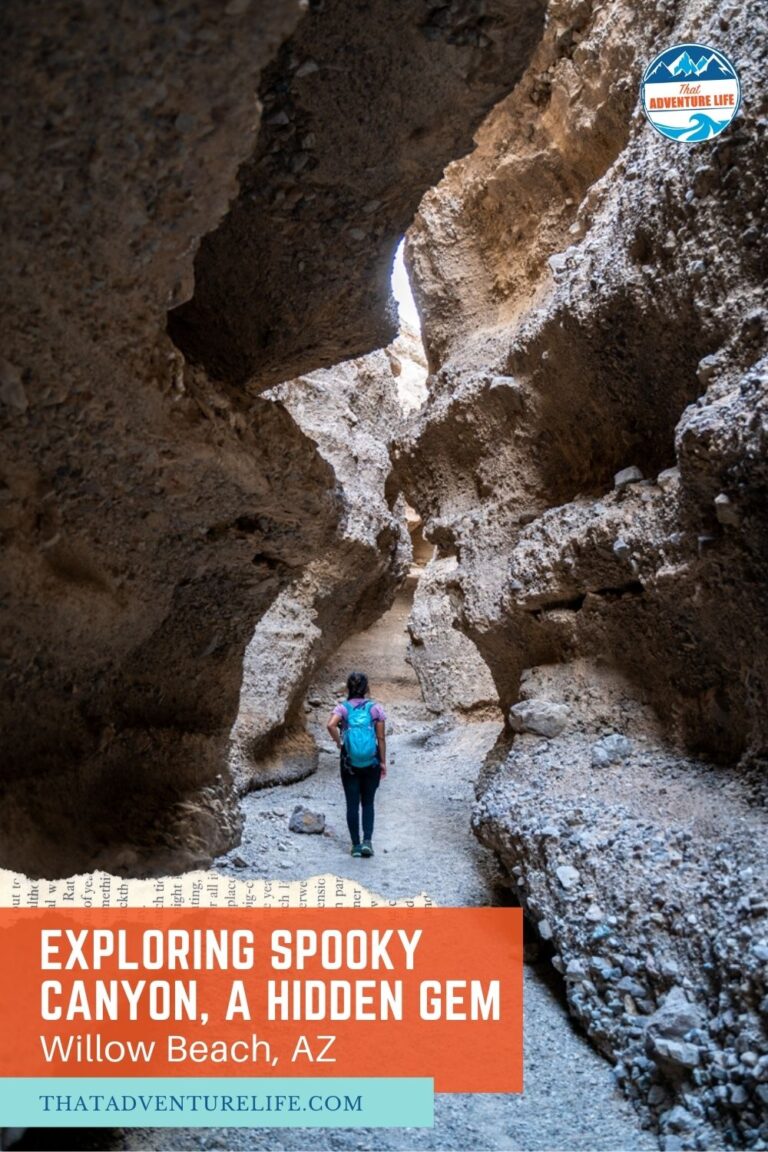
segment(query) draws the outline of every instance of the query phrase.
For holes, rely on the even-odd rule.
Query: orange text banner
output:
[[[232,1077],[431,1077],[442,1092],[513,1092],[522,1091],[522,916],[520,910],[495,908],[351,909],[2,909],[0,917],[0,1075],[20,1077]]]

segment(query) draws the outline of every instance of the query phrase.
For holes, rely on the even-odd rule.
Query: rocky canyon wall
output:
[[[3,587],[0,627],[4,671],[1,864],[49,877],[99,865],[130,873],[174,870],[204,863],[237,837],[239,815],[226,764],[227,737],[237,711],[243,654],[257,623],[286,587],[313,581],[331,546],[352,553],[334,468],[292,417],[290,407],[255,395],[272,385],[386,344],[394,332],[394,309],[387,310],[392,253],[421,196],[449,161],[468,148],[477,123],[517,81],[542,30],[541,1],[403,4],[308,1],[86,5],[56,0],[43,6],[10,2],[1,11],[6,155],[0,190],[6,252],[2,267],[4,323],[0,386]],[[395,546],[387,528],[380,543],[384,552]]]
[[[455,556],[437,556],[431,558],[419,575],[408,625],[410,638],[409,658],[419,681],[425,704],[434,713],[452,712],[463,715],[477,714],[484,710],[498,714],[497,692],[488,668],[470,639],[455,626],[454,582],[457,565]]]
[[[317,668],[353,632],[364,630],[389,608],[408,569],[412,550],[402,501],[391,510],[384,496],[390,469],[389,444],[403,425],[403,408],[397,392],[398,376],[408,372],[410,345],[401,339],[398,359],[390,348],[278,386],[265,395],[291,414],[299,428],[316,443],[320,457],[332,468],[342,510],[340,526],[296,579],[284,589],[261,620],[246,651],[238,717],[232,735],[232,767],[239,792],[307,776],[317,765],[317,747],[304,725],[304,695]]]
[[[461,550],[462,622],[488,661],[507,707],[517,698],[521,668],[559,658],[571,646],[605,648],[667,715],[670,728],[697,746],[731,757],[765,748],[765,701],[761,690],[765,626],[754,584],[765,556],[762,459],[765,320],[763,304],[765,210],[759,180],[765,145],[757,76],[759,54],[734,16],[727,35],[754,97],[729,134],[716,143],[672,151],[632,112],[641,66],[659,35],[723,36],[715,9],[681,5],[675,24],[659,13],[629,35],[630,12],[605,4],[588,19],[583,6],[553,6],[544,43],[520,86],[483,126],[478,153],[451,167],[445,181],[426,197],[409,240],[416,292],[425,314],[425,343],[432,360],[431,399],[396,455],[405,490],[427,521],[427,535],[447,550]],[[518,227],[521,201],[547,224],[529,240]],[[584,158],[592,140],[599,159],[615,161],[589,185]],[[553,171],[553,184],[530,190],[530,170]],[[616,472],[635,466],[643,483],[613,485]],[[456,262],[465,258],[472,274],[456,276]],[[734,579],[722,596],[724,566]],[[616,122],[633,126],[624,142]],[[487,296],[481,324],[474,311]]]
[[[103,863],[129,871],[197,864],[234,837],[238,817],[222,772],[227,719],[235,710],[247,624],[271,603],[291,567],[305,562],[338,519],[330,471],[287,415],[266,403],[238,407],[187,367],[164,333],[167,308],[190,292],[194,244],[220,220],[237,188],[236,169],[252,148],[258,116],[253,97],[258,74],[298,18],[291,4],[203,5],[160,7],[62,3],[5,5],[2,12],[8,160],[0,192],[7,248],[3,266],[4,329],[2,370],[3,744],[2,864],[49,876]]]
[[[479,782],[474,828],[496,854],[567,985],[569,1006],[671,1148],[767,1142],[765,764],[768,738],[766,236],[766,28],[759,12],[697,0],[642,5],[551,0],[503,0],[173,3],[12,3],[0,9],[9,161],[2,174],[4,332],[0,364],[3,734],[0,864],[47,876],[100,866],[127,873],[167,872],[205,863],[238,838],[237,791],[305,772],[313,759],[301,726],[302,697],[319,662],[388,606],[409,561],[401,493],[419,513],[430,550],[410,616],[411,658],[431,710],[469,712],[501,701],[509,728]],[[745,105],[723,138],[687,147],[657,138],[636,107],[641,69],[660,47],[689,38],[720,45],[737,63]],[[393,251],[421,200],[406,249],[424,325],[430,396],[402,430],[401,407],[412,407],[389,289]]]
[[[429,399],[393,452],[396,477],[442,555],[457,558],[450,579],[454,623],[472,640],[488,665],[510,723],[507,742],[495,751],[479,786],[475,831],[498,855],[567,983],[569,1004],[595,1042],[615,1061],[620,1082],[659,1125],[669,1148],[753,1144],[766,1137],[766,962],[768,951],[765,834],[767,551],[766,208],[761,176],[766,166],[765,24],[735,6],[689,3],[637,7],[555,1],[536,55],[518,87],[483,123],[474,153],[453,165],[421,204],[406,247],[430,364]],[[717,140],[683,147],[657,136],[637,107],[641,71],[659,48],[685,40],[717,44],[740,71],[745,103],[730,129]]]

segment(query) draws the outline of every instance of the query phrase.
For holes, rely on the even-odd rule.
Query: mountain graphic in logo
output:
[[[700,59],[697,64],[697,78],[709,80],[726,78],[731,79],[735,79],[735,73],[732,67],[721,58],[712,54],[705,59]]]
[[[720,135],[735,118],[741,103],[741,87],[739,77],[732,63],[720,50],[709,45],[686,42],[672,45],[656,55],[646,68],[641,87],[641,100],[644,113],[655,130],[667,139],[684,144],[694,144],[712,139]]]
[[[706,80],[735,79],[735,73],[733,69],[723,57],[711,51],[703,53],[695,58],[687,48],[678,55],[669,60],[670,53],[664,53],[651,68],[645,78],[645,83],[667,83],[682,80]]]
[[[681,76],[687,77],[697,74],[697,65],[693,60],[688,52],[684,51],[677,59],[673,60],[669,66],[669,70],[674,77]]]

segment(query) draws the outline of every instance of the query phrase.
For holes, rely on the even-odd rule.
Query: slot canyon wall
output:
[[[743,8],[702,2],[644,6],[555,2],[541,43],[520,85],[483,123],[474,153],[454,164],[421,204],[406,249],[430,364],[429,399],[393,450],[395,484],[424,518],[424,535],[455,561],[450,580],[453,622],[476,646],[492,674],[509,726],[478,783],[474,830],[502,861],[513,889],[565,979],[570,1010],[616,1066],[617,1081],[661,1131],[664,1148],[761,1145],[768,1135],[766,813],[768,391],[766,283],[766,25]],[[723,138],[684,148],[658,137],[641,116],[637,96],[642,69],[660,47],[687,40],[720,45],[737,64],[744,92],[744,106]]]
[[[291,567],[303,564],[338,521],[330,471],[287,415],[265,401],[237,405],[186,365],[165,334],[167,308],[189,292],[195,243],[220,220],[237,188],[237,167],[253,147],[258,119],[253,96],[258,74],[297,20],[290,6],[230,4],[223,20],[218,5],[147,6],[3,5],[2,26],[6,160],[2,184],[4,325],[2,373],[3,737],[2,863],[38,875],[58,875],[103,864],[127,872],[188,866],[225,847],[237,833],[238,811],[221,768],[227,722],[236,705],[247,624],[272,602]]]
[[[0,388],[3,573],[0,621],[3,666],[1,863],[40,877],[100,867],[131,874],[173,871],[205,863],[237,839],[240,816],[226,761],[228,735],[237,712],[244,652],[263,613],[331,547],[350,548],[335,471],[284,405],[258,395],[269,387],[385,345],[395,334],[394,310],[386,308],[393,252],[424,193],[450,160],[469,148],[478,123],[518,79],[542,31],[542,0],[402,4],[313,1],[89,4],[68,0],[37,6],[14,0],[0,11],[6,158],[1,179],[4,320]]]
[[[429,558],[417,581],[408,626],[410,638],[409,657],[417,676],[425,704],[434,713],[452,712],[466,717],[486,712],[498,715],[498,694],[489,670],[472,641],[456,625],[456,596],[461,594],[461,587],[457,580],[457,561],[454,555],[441,556],[439,553]]]
[[[259,622],[246,651],[238,717],[232,733],[231,763],[238,792],[301,778],[318,768],[318,747],[305,729],[304,698],[315,671],[350,633],[366,629],[389,608],[410,564],[412,549],[402,500],[391,511],[384,497],[391,466],[388,446],[403,426],[404,416],[398,391],[398,378],[411,355],[419,355],[403,338],[394,346],[278,386],[265,394],[290,413],[300,429],[315,441],[319,456],[332,467],[343,510],[340,525],[295,582],[286,586]]]

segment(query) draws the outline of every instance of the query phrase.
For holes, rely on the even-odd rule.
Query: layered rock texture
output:
[[[274,403],[289,412],[301,429],[317,443],[319,456],[332,468],[342,507],[341,523],[298,577],[282,591],[259,623],[246,651],[238,719],[232,733],[232,767],[239,792],[306,776],[317,767],[317,746],[304,729],[304,699],[315,670],[353,632],[365,630],[392,604],[398,586],[406,575],[412,552],[402,501],[391,511],[384,497],[390,466],[388,444],[401,427],[404,414],[398,394],[399,377],[409,368],[408,345],[400,347],[394,376],[390,349],[281,385],[267,394]]]
[[[490,671],[509,720],[509,739],[490,758],[480,786],[475,831],[496,850],[567,980],[569,1002],[593,1039],[617,1062],[620,1081],[659,1125],[669,1148],[754,1144],[767,1138],[765,962],[768,955],[764,768],[768,742],[766,723],[768,398],[764,172],[766,161],[765,26],[755,27],[743,10],[702,3],[646,8],[554,2],[538,52],[518,87],[484,122],[475,153],[454,164],[422,203],[406,247],[430,366],[429,399],[395,449],[396,477],[442,555],[457,557],[449,582],[453,624],[474,642]],[[637,107],[640,75],[658,46],[686,40],[715,44],[729,53],[740,73],[746,102],[721,139],[682,149],[656,136]],[[441,670],[432,685],[442,696]]]
[[[441,176],[446,162],[467,151],[479,120],[516,83],[541,34],[545,0],[423,0],[399,5],[386,0],[309,0],[307,14],[264,76],[258,92],[265,111],[255,153],[240,171],[240,193],[223,225],[203,242],[195,263],[195,297],[171,314],[170,329],[179,347],[216,378],[260,388],[389,344],[396,334],[396,317],[390,305],[389,271],[395,249],[425,190]]]
[[[223,772],[227,730],[236,709],[243,649],[257,620],[295,567],[306,562],[339,520],[332,473],[287,414],[265,401],[245,405],[229,399],[186,365],[165,334],[167,309],[191,291],[193,252],[199,237],[216,226],[237,188],[236,169],[253,148],[257,118],[253,95],[259,73],[298,18],[292,4],[156,6],[57,2],[40,9],[22,3],[5,5],[1,15],[7,101],[6,161],[0,191],[7,249],[2,269],[5,330],[0,368],[3,551],[2,650],[4,668],[1,863],[41,875],[63,874],[101,862],[127,871],[189,866],[232,842],[239,818]]]
[[[129,872],[165,871],[204,863],[237,837],[239,816],[226,765],[227,736],[237,712],[243,654],[259,620],[287,585],[314,581],[332,540],[352,549],[334,469],[282,404],[254,397],[266,387],[386,344],[395,331],[394,308],[386,309],[392,253],[424,191],[470,143],[476,124],[519,77],[542,31],[542,0],[433,4],[255,2],[91,5],[55,0],[44,11],[18,1],[2,6],[6,160],[0,183],[6,252],[2,272],[6,319],[0,370],[4,571],[0,630],[4,671],[1,862],[40,876],[99,865]]]

